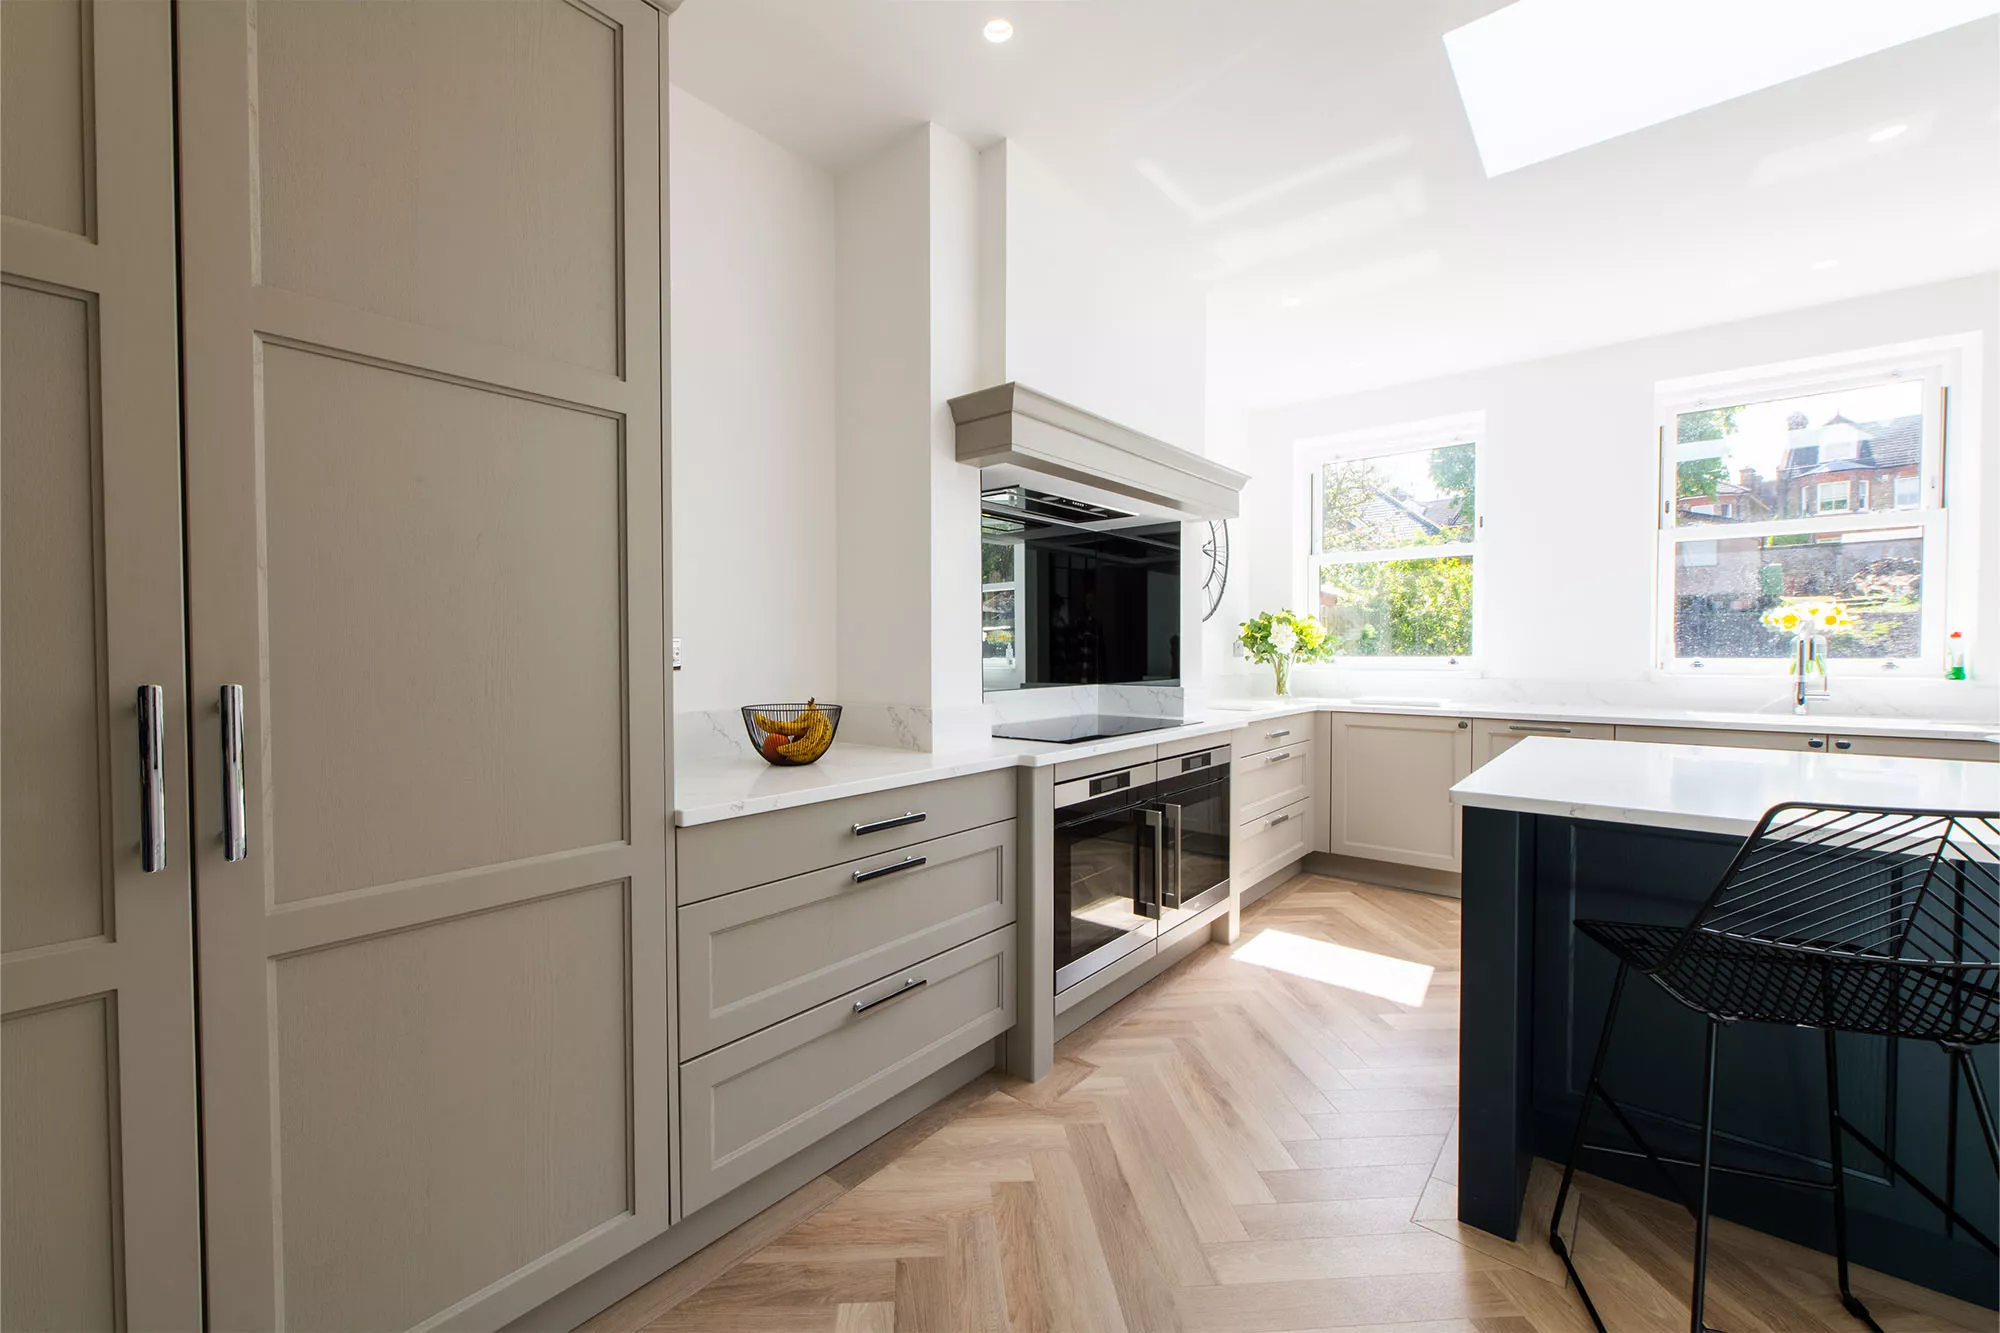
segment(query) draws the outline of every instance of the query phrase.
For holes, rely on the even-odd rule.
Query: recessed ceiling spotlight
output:
[[[983,35],[989,43],[999,44],[1009,41],[1015,31],[1011,22],[1003,18],[996,18],[986,23],[983,29]]]
[[[1871,133],[1868,137],[1869,143],[1884,143],[1894,139],[1905,133],[1909,129],[1908,125],[1899,123],[1883,127]]]
[[[1832,269],[1838,266],[1839,260],[1832,258],[1827,258],[1813,262],[1811,268],[1815,271],[1823,271]]]
[[[1302,296],[1295,294],[1283,296],[1280,303],[1283,307],[1290,308],[1295,308],[1301,306],[1304,300]]]

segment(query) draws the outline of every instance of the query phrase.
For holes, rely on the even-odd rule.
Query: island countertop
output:
[[[1453,804],[1516,812],[1740,836],[1749,834],[1765,811],[1786,801],[1989,813],[2000,809],[2000,765],[1976,762],[1535,737],[1518,743],[1451,788]]]

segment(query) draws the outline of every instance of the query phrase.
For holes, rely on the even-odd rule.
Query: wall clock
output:
[[[1210,521],[1200,549],[1205,562],[1205,573],[1202,586],[1204,601],[1203,622],[1211,619],[1218,609],[1226,588],[1229,570],[1229,534],[1226,520]]]

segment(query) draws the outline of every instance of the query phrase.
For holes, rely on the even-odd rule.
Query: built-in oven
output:
[[[1229,883],[1228,746],[1126,767],[1057,784],[1053,838],[1055,989],[1059,992],[1157,939],[1160,933],[1227,898]]]

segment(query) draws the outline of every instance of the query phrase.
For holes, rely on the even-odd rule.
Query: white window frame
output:
[[[1921,507],[1922,497],[1922,477],[1911,477],[1897,476],[1892,481],[1892,510],[1899,512],[1907,512]],[[1907,503],[1904,498],[1904,485],[1906,481],[1911,483],[1912,497]]]
[[[1850,480],[1843,479],[1839,481],[1824,481],[1816,483],[1814,511],[1816,515],[1822,515],[1852,512],[1853,486]],[[1838,493],[1838,505],[1830,503],[1836,489]]]
[[[1948,586],[1944,394],[1959,377],[1959,346],[1939,341],[1801,364],[1795,369],[1777,368],[1656,385],[1659,503],[1656,507],[1655,671],[1666,676],[1765,675],[1786,669],[1786,658],[1677,658],[1674,653],[1674,548],[1683,541],[1716,539],[1714,528],[1676,525],[1677,479],[1674,441],[1679,415],[1692,411],[1915,380],[1923,385],[1924,419],[1917,508],[1869,513],[1852,507],[1843,511],[1817,512],[1818,484],[1808,479],[1802,486],[1812,497],[1814,511],[1802,517],[1736,525],[1727,531],[1731,539],[1876,530],[1921,529],[1924,587],[1919,656],[1915,658],[1835,658],[1835,671],[1920,674],[1943,669]]]
[[[1292,549],[1301,552],[1294,580],[1301,608],[1317,614],[1322,568],[1333,565],[1386,563],[1395,560],[1465,557],[1472,560],[1472,653],[1458,656],[1422,656],[1340,655],[1328,660],[1343,669],[1386,670],[1425,670],[1477,674],[1480,647],[1484,643],[1481,538],[1485,522],[1489,447],[1485,439],[1484,413],[1467,413],[1295,442],[1293,475],[1300,489],[1292,507],[1298,525]],[[1475,445],[1474,489],[1479,512],[1474,514],[1471,539],[1462,542],[1353,551],[1323,551],[1320,504],[1324,465],[1421,452],[1457,444]]]

